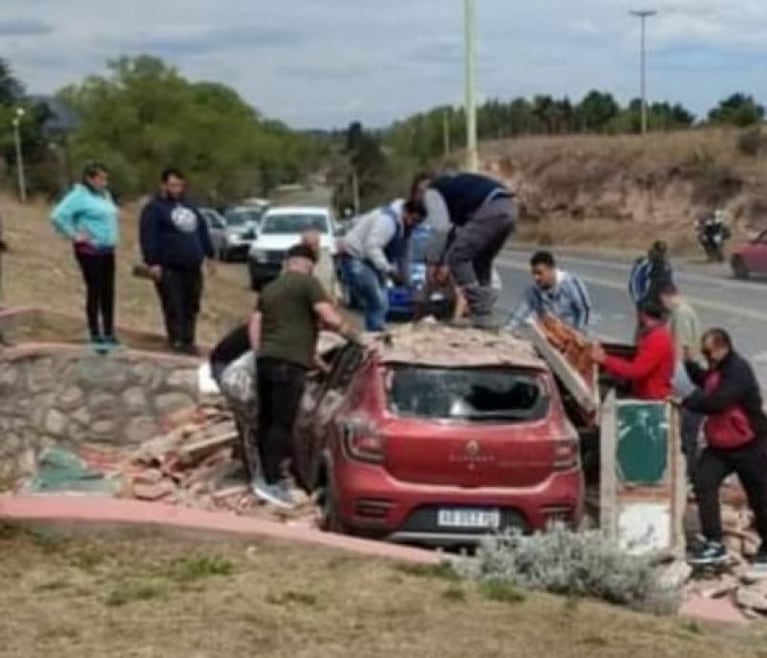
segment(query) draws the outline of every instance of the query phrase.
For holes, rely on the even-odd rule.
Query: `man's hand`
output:
[[[91,244],[92,241],[90,235],[84,231],[80,231],[74,235],[73,242],[76,244]]]
[[[152,278],[153,279],[158,282],[162,279],[163,272],[162,267],[158,265],[149,266],[148,270]]]
[[[672,396],[667,399],[667,402],[672,405],[677,407],[681,407],[683,403],[682,399],[678,397]]]
[[[592,358],[596,363],[601,365],[605,362],[607,358],[607,354],[603,346],[598,343],[593,343],[591,350],[591,354]]]
[[[440,266],[436,265],[428,265],[426,273],[426,283],[429,285],[435,285],[438,280]]]
[[[694,357],[693,352],[691,347],[687,345],[683,345],[683,358],[685,362],[692,361],[694,361]]]
[[[398,271],[394,271],[389,274],[389,278],[396,287],[404,286],[406,282],[404,276]]]

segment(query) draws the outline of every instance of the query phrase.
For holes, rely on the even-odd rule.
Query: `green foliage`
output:
[[[598,532],[574,533],[562,528],[558,528],[549,533],[528,537],[508,535],[487,539],[480,549],[476,560],[465,563],[462,567],[463,574],[478,581],[493,592],[502,585],[514,588],[539,590],[561,595],[591,597],[612,603],[641,608],[664,605],[678,593],[660,590],[651,557],[639,557],[628,554],[606,539]]]
[[[722,125],[730,125],[743,128],[759,123],[764,119],[765,113],[765,108],[756,102],[753,96],[748,95],[741,93],[736,93],[724,100],[715,108],[709,114],[709,122]]]
[[[231,561],[217,556],[199,555],[177,560],[171,564],[166,577],[179,583],[188,583],[198,581],[217,576],[228,576],[234,574],[235,566]]]
[[[225,201],[255,194],[267,194],[277,184],[297,181],[317,165],[317,148],[312,139],[291,131],[282,124],[264,119],[232,89],[214,82],[191,82],[161,60],[150,56],[114,60],[108,64],[108,76],[90,76],[80,84],[63,89],[59,95],[82,116],[82,126],[73,139],[74,160],[79,163],[94,159],[105,162],[112,172],[116,187],[124,194],[146,193],[156,187],[160,170],[169,165],[177,166],[187,171],[198,194],[212,201]]]
[[[747,156],[754,157],[758,156],[764,147],[765,139],[760,126],[754,126],[741,133],[738,137],[737,144],[737,148],[740,153]]]
[[[148,582],[130,582],[124,583],[118,588],[109,593],[105,601],[105,605],[109,607],[121,607],[135,602],[152,600],[156,599],[163,598],[167,595],[167,589],[158,583]]]
[[[524,602],[525,595],[508,582],[500,580],[489,580],[482,583],[480,589],[483,596],[489,600],[497,602],[509,603],[514,604]]]
[[[460,580],[460,576],[454,568],[452,563],[446,561],[435,564],[418,564],[404,563],[396,565],[396,569],[401,573],[411,576],[423,578],[432,578],[454,582]]]

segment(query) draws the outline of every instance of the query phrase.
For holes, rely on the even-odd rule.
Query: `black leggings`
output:
[[[115,256],[113,251],[94,253],[88,253],[75,250],[75,256],[81,269],[86,288],[86,311],[89,331],[92,338],[114,335],[115,266]]]

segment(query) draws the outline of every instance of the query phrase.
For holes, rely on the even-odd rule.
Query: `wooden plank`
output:
[[[614,541],[618,540],[618,492],[617,469],[617,405],[615,392],[611,390],[602,406],[600,428],[600,527],[606,538]]]
[[[178,453],[181,458],[185,461],[197,458],[221,448],[234,445],[239,436],[238,431],[232,431],[224,434],[186,444],[179,448]]]
[[[531,329],[532,342],[540,354],[561,382],[572,395],[577,403],[588,413],[596,412],[599,407],[599,388],[596,381],[589,383],[584,380],[581,374],[570,365],[562,353],[550,344],[541,326],[536,320],[532,320],[529,325]]]

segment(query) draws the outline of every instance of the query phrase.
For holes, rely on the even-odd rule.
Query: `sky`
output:
[[[261,112],[299,128],[343,127],[355,119],[371,126],[381,126],[412,113],[438,105],[463,102],[463,0],[0,0],[0,56],[8,59],[31,93],[50,93],[89,74],[103,73],[107,60],[121,55],[154,54],[174,64],[190,79],[216,80],[232,86]],[[476,0],[478,20],[477,90],[480,98],[510,98],[545,93],[579,99],[593,87],[611,92],[624,102],[639,93],[639,21],[628,14],[630,8],[653,8],[660,13],[648,22],[648,95],[652,99],[682,102],[699,116],[728,94],[742,90],[767,102],[767,1],[757,0]]]

